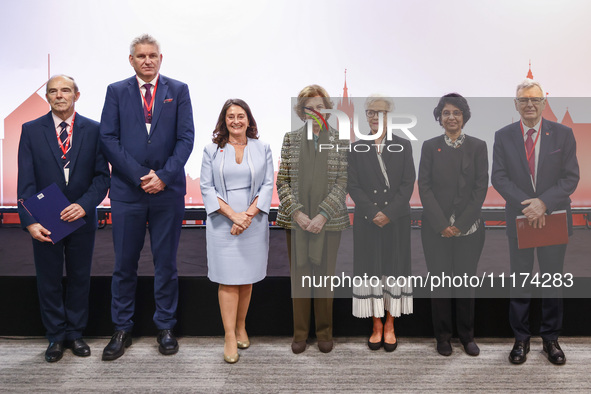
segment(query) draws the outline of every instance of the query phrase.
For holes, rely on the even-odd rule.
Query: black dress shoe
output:
[[[177,354],[179,347],[178,342],[172,331],[173,330],[166,329],[160,331],[157,338],[157,342],[160,344],[159,348],[159,352],[164,355],[168,355]]]
[[[382,340],[379,342],[371,342],[368,338],[368,342],[367,343],[369,348],[374,351],[378,350],[381,348],[383,344],[383,340]]]
[[[477,344],[472,340],[463,344],[464,349],[467,354],[471,356],[477,356],[480,354],[480,350]]]
[[[388,343],[384,341],[383,347],[386,352],[393,352],[397,347],[398,342],[390,343]]]
[[[543,350],[547,353],[548,359],[550,362],[556,365],[561,365],[565,364],[566,360],[565,355],[560,346],[557,340],[548,340],[550,341],[543,340]]]
[[[48,362],[56,362],[60,360],[62,358],[64,350],[63,346],[63,342],[59,341],[55,341],[57,342],[50,342],[50,343],[45,353],[45,360]]]
[[[452,353],[452,347],[450,343],[450,341],[438,341],[437,344],[437,350],[440,355],[445,356],[450,356]]]
[[[524,341],[520,341],[516,340],[512,350],[509,356],[509,361],[514,364],[521,364],[525,362],[527,358],[527,354],[530,350],[530,340]]]
[[[114,333],[110,341],[103,351],[102,360],[107,361],[114,360],[120,357],[124,354],[125,348],[131,346],[132,342],[131,333],[126,332],[122,330],[119,330]]]
[[[80,357],[87,357],[91,355],[91,352],[89,347],[83,339],[84,338],[79,338],[72,341],[66,341],[64,344],[65,347],[71,349],[73,354]]]

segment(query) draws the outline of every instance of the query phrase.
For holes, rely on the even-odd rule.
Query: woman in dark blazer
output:
[[[353,143],[349,159],[349,176],[348,191],[355,204],[354,229],[354,275],[361,277],[372,277],[376,278],[373,282],[369,281],[353,288],[353,315],[360,318],[373,317],[373,331],[368,341],[369,348],[376,351],[383,345],[386,351],[396,350],[397,342],[394,330],[394,317],[413,312],[412,286],[407,280],[411,273],[410,234],[410,208],[409,201],[414,188],[415,172],[411,143],[407,140],[393,135],[391,140],[386,139],[387,121],[387,114],[395,108],[391,99],[377,96],[368,97],[365,105],[366,117],[373,135],[380,133],[380,137],[373,141],[361,140]],[[380,116],[382,120],[382,126],[380,131]],[[385,322],[381,321],[385,315]]]
[[[442,97],[434,111],[434,117],[445,130],[444,135],[425,141],[422,147],[418,181],[419,191],[423,209],[421,232],[426,263],[431,275],[475,275],[478,262],[484,243],[484,222],[481,218],[481,208],[488,189],[488,157],[486,143],[479,139],[464,134],[462,128],[470,118],[470,109],[465,98],[455,92]],[[448,357],[452,352],[450,341],[453,332],[452,311],[452,288],[439,288],[432,292],[432,318],[438,353]],[[459,338],[467,354],[475,356],[479,355],[479,349],[474,340],[474,300],[473,289],[469,288],[455,288],[456,325]]]

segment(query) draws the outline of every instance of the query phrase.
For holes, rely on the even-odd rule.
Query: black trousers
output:
[[[46,335],[49,341],[55,341],[74,340],[81,337],[88,321],[88,301],[90,285],[90,276],[95,237],[95,231],[88,232],[74,232],[56,244],[49,242],[42,242],[32,239],[42,321],[46,329]],[[65,265],[67,287],[65,293],[62,284],[64,269]]]
[[[421,232],[423,247],[428,270],[431,276],[461,276],[465,274],[469,276],[475,275],[479,259],[484,245],[485,233],[484,225],[482,223],[476,232],[467,236],[447,238],[442,237],[439,233],[434,232],[429,224],[423,220]],[[445,286],[434,289],[431,295],[432,316],[434,335],[438,342],[450,340],[453,332],[452,309],[455,298],[456,325],[459,338],[463,344],[472,341],[474,337],[474,290],[470,287],[459,287]]]
[[[531,336],[529,321],[529,312],[531,296],[531,286],[521,286],[524,278],[520,273],[532,273],[534,261],[534,250],[536,250],[541,274],[553,274],[558,273],[562,274],[567,244],[525,249],[518,249],[517,238],[508,237],[511,267],[511,272],[517,275],[516,287],[511,287],[511,296],[509,312],[509,318],[516,340],[527,341]],[[540,328],[540,336],[545,340],[557,340],[562,328],[563,314],[563,304],[561,288],[542,288],[542,320]]]

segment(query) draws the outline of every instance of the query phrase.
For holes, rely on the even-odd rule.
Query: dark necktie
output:
[[[63,145],[64,143],[65,145],[67,138],[68,135],[67,130],[67,123],[65,122],[61,122],[59,126],[61,127],[60,135],[60,139]]]
[[[61,127],[61,130],[59,136],[61,142],[63,147],[66,147],[66,141],[68,140],[67,123],[65,122],[61,122],[59,126]],[[62,159],[67,160],[68,155],[70,148],[70,144],[67,144],[67,149],[66,153],[62,155]]]
[[[529,155],[528,159],[528,163],[531,175],[535,185],[535,151],[534,142],[531,136],[537,131],[533,129],[529,129],[527,133],[527,137],[525,142],[526,154]]]
[[[152,100],[151,86],[153,86],[149,83],[142,85],[146,88],[145,93],[144,98],[145,96],[144,109],[145,123],[150,124],[151,124],[152,117],[151,108],[148,112],[148,107],[150,104]]]

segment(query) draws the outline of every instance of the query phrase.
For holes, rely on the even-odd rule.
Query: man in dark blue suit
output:
[[[102,114],[100,132],[103,152],[112,166],[112,184],[110,192],[114,246],[116,259],[112,282],[112,318],[116,331],[103,352],[103,360],[118,359],[131,344],[132,318],[134,314],[138,260],[143,247],[147,222],[149,231],[155,271],[154,290],[156,309],[153,319],[159,333],[157,338],[160,353],[168,355],[178,352],[178,343],[172,331],[176,323],[176,311],[178,299],[178,284],[176,258],[184,210],[184,196],[186,192],[186,182],[184,166],[192,150],[194,137],[194,128],[191,103],[187,85],[159,74],[162,57],[158,42],[150,35],[142,35],[133,40],[130,47],[129,60],[137,75],[109,85]]]
[[[22,202],[53,183],[59,187],[71,204],[61,212],[61,219],[69,222],[82,218],[87,222],[80,228],[54,245],[49,231],[39,223],[19,204],[19,213],[21,224],[32,236],[33,247],[42,320],[50,343],[45,355],[47,362],[56,362],[62,358],[64,347],[70,347],[75,355],[83,357],[90,355],[90,349],[82,338],[88,317],[88,300],[90,281],[90,273],[97,222],[96,206],[103,200],[109,187],[109,168],[99,146],[99,123],[75,113],[75,103],[80,96],[77,85],[71,77],[59,75],[50,78],[46,86],[46,97],[51,107],[51,112],[33,121],[23,124],[18,153],[18,199]],[[62,286],[64,258],[67,276],[67,290],[64,298]]]
[[[530,347],[529,311],[531,295],[530,286],[520,287],[523,277],[521,273],[531,274],[534,261],[534,250],[536,248],[541,275],[562,274],[567,244],[524,249],[519,249],[518,245],[515,218],[520,215],[525,215],[530,225],[536,228],[545,226],[545,215],[561,210],[567,210],[569,236],[572,234],[572,220],[570,204],[570,196],[576,189],[579,179],[579,168],[576,156],[576,144],[572,129],[557,123],[543,119],[542,115],[546,102],[542,88],[538,82],[526,80],[517,87],[515,106],[521,117],[520,121],[507,126],[496,132],[494,146],[492,176],[492,184],[506,201],[505,211],[510,255],[511,272],[516,274],[519,282],[511,293],[509,317],[515,337],[515,344],[508,358],[513,364],[525,363]],[[543,348],[550,362],[560,365],[565,363],[566,358],[558,342],[559,333],[562,327],[563,307],[560,288],[551,288],[543,293],[540,334],[543,340]]]

